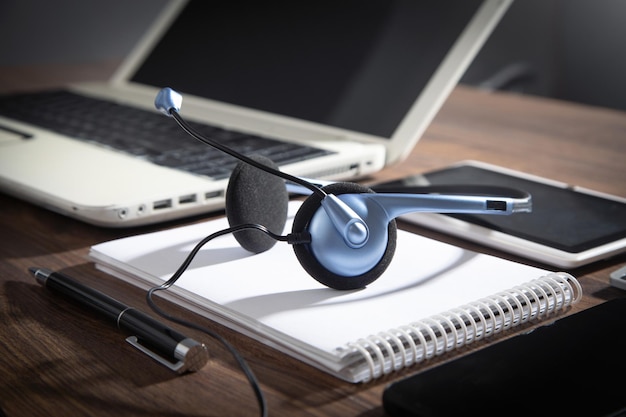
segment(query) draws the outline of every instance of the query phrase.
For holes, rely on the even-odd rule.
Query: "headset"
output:
[[[456,186],[412,187],[371,189],[355,183],[318,181],[290,175],[279,170],[277,165],[268,158],[256,155],[246,156],[194,131],[179,114],[183,96],[169,88],[163,88],[155,97],[155,107],[167,115],[174,118],[181,128],[194,138],[240,160],[229,178],[225,199],[226,214],[230,227],[216,232],[199,241],[169,280],[148,290],[146,299],[152,309],[166,319],[203,332],[219,341],[233,356],[246,376],[257,399],[261,416],[267,416],[267,404],[257,378],[237,349],[224,338],[209,328],[171,315],[159,307],[151,297],[155,292],[168,289],[180,278],[200,249],[212,239],[231,233],[243,248],[256,254],[271,249],[279,240],[291,244],[297,258],[304,269],[320,283],[336,290],[351,290],[363,288],[381,276],[390,263],[396,247],[397,227],[395,219],[399,216],[413,212],[508,214],[531,211],[531,196],[523,190],[492,186]],[[295,215],[291,233],[281,236],[286,224],[289,194],[303,194],[307,196]]]
[[[308,274],[325,286],[339,290],[360,289],[375,281],[388,267],[395,251],[397,231],[396,217],[413,212],[470,213],[505,215],[521,212],[530,212],[532,208],[531,196],[523,190],[492,186],[452,186],[385,188],[374,190],[359,184],[348,182],[323,183],[282,172],[270,159],[259,155],[247,156],[239,153],[218,142],[201,135],[188,125],[179,113],[183,96],[170,88],[162,88],[155,97],[155,107],[166,115],[175,119],[179,126],[195,139],[235,157],[240,161],[230,176],[225,198],[226,215],[239,244],[248,251],[258,253],[268,250],[278,241],[285,241],[292,245],[296,257]],[[308,194],[295,216],[290,234],[281,237],[287,218],[287,209],[290,193]]]

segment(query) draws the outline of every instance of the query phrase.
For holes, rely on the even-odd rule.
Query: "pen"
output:
[[[55,272],[42,268],[28,268],[40,284],[53,291],[66,296],[102,314],[114,322],[120,330],[128,331],[131,335],[125,340],[130,344],[163,365],[178,373],[191,372],[201,369],[208,360],[208,352],[205,345],[185,336],[157,321],[149,316],[114,299],[96,290],[86,286],[59,272]]]

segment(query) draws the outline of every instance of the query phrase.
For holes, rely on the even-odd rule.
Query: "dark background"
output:
[[[622,79],[626,73],[626,56],[623,49],[626,33],[623,17],[626,13],[626,2],[618,0],[516,0],[489,40],[462,79],[462,83],[507,90],[626,110],[626,84]],[[0,67],[16,67],[41,64],[113,62],[124,57],[165,4],[165,0],[57,0],[50,2],[35,0],[0,0]]]

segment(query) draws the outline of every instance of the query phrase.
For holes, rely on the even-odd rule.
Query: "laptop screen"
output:
[[[482,2],[477,0],[459,2],[402,0],[340,1],[315,0],[306,2],[280,1],[273,2],[231,1],[216,2],[190,1],[132,77],[132,81],[160,88],[167,85],[181,92],[241,106],[377,136],[389,138]]]

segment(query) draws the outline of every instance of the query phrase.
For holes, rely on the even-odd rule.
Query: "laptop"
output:
[[[510,0],[421,1],[408,0],[277,2],[230,1],[218,2],[172,0],[108,82],[74,84],[63,89],[0,97],[0,189],[4,192],[92,224],[107,227],[128,227],[155,223],[223,209],[228,176],[237,161],[219,159],[214,150],[183,133],[174,121],[154,109],[154,99],[160,88],[171,87],[184,95],[181,115],[193,123],[197,129],[245,153],[260,153],[275,161],[283,172],[323,180],[358,180],[406,158],[510,4]],[[272,151],[256,149],[266,144]]]

